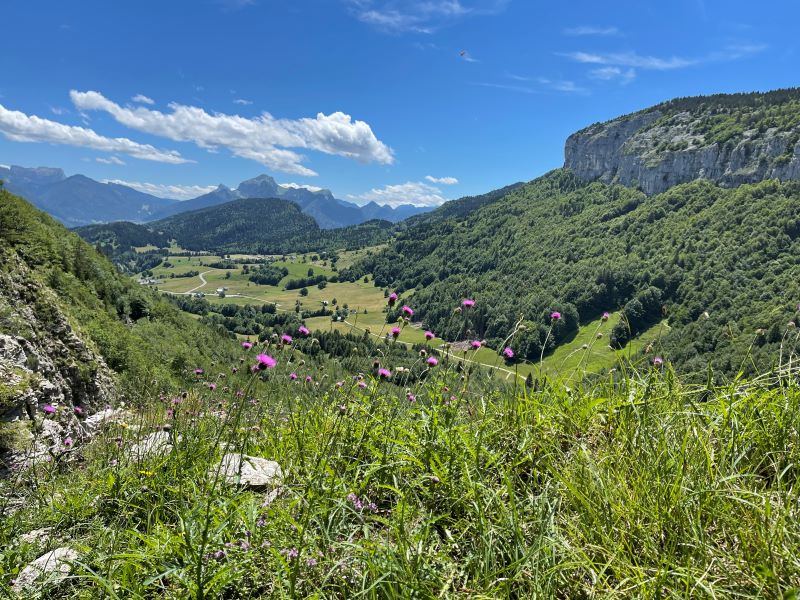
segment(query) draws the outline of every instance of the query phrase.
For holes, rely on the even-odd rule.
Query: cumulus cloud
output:
[[[116,156],[111,156],[107,158],[99,157],[98,156],[95,160],[100,163],[107,164],[119,165],[121,166],[127,164]]]
[[[441,195],[441,190],[431,185],[421,182],[408,182],[403,184],[387,185],[381,188],[375,188],[363,194],[347,196],[352,200],[366,202],[373,201],[380,205],[388,205],[394,207],[405,204],[412,204],[416,206],[439,206],[447,200]]]
[[[9,110],[0,104],[0,131],[10,140],[20,142],[42,142],[90,148],[102,151],[129,155],[139,159],[174,164],[193,162],[184,158],[176,151],[160,150],[148,144],[141,144],[126,138],[110,138],[98,134],[92,129],[64,124],[17,111]]]
[[[325,189],[317,186],[303,184],[299,184],[291,182],[285,183],[279,183],[278,186],[289,189],[304,189],[308,190],[312,192],[317,192]]]
[[[452,185],[456,184],[459,182],[457,178],[453,177],[444,177],[438,178],[428,175],[424,177],[428,181],[435,184]]]
[[[394,163],[393,149],[377,139],[369,125],[341,112],[329,114],[318,113],[315,118],[278,119],[267,113],[251,118],[219,113],[210,114],[201,108],[173,103],[169,105],[171,112],[167,113],[142,107],[123,107],[94,91],[80,92],[72,89],[70,95],[75,106],[82,110],[94,110],[106,112],[123,125],[139,131],[176,141],[191,142],[202,148],[213,151],[221,147],[227,148],[236,156],[256,161],[274,170],[305,176],[317,175],[301,163],[305,157],[287,148],[316,150],[328,154],[346,157],[363,162]]]
[[[138,94],[132,97],[132,101],[136,103],[151,105],[155,104],[154,100],[142,94]]]
[[[105,179],[102,183],[109,183],[127,186],[141,192],[147,193],[158,197],[185,200],[191,199],[215,190],[218,186],[182,185],[158,184],[143,182],[128,181],[116,179]]]

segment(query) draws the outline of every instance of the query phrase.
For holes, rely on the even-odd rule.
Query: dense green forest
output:
[[[518,357],[535,360],[575,334],[578,325],[596,319],[605,311],[623,308],[629,327],[615,331],[611,344],[623,345],[630,336],[667,318],[672,329],[658,348],[684,372],[703,373],[709,364],[722,373],[753,372],[768,369],[776,359],[788,323],[796,318],[800,292],[800,183],[767,181],[730,190],[699,181],[679,186],[652,198],[626,187],[582,183],[565,170],[556,170],[465,216],[424,223],[400,233],[389,247],[339,274],[342,279],[356,279],[372,272],[376,285],[404,292],[414,290],[415,317],[446,339],[483,338],[499,349],[521,318],[523,326],[509,343]],[[467,313],[467,323],[453,312],[466,296],[478,301]],[[551,320],[551,311],[561,312],[561,319]]]

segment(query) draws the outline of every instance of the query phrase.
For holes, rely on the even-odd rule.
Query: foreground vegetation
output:
[[[242,351],[243,361],[209,367],[183,395],[163,395],[131,411],[124,424],[112,425],[105,434],[3,484],[7,504],[0,509],[0,586],[8,586],[24,565],[44,551],[65,544],[80,552],[70,579],[26,596],[55,598],[462,597],[554,597],[789,598],[800,589],[800,537],[797,478],[800,388],[788,375],[721,387],[686,387],[667,369],[654,368],[620,379],[572,389],[547,381],[536,391],[520,386],[501,386],[442,361],[407,389],[403,375],[348,377],[335,364],[303,365],[293,347],[270,345]],[[278,497],[221,482],[213,468],[223,453],[234,451],[278,461],[285,473]],[[130,450],[138,437],[167,428],[173,449],[144,459]],[[278,366],[250,374],[256,351],[273,354]],[[49,533],[32,541],[22,534],[45,528]]]

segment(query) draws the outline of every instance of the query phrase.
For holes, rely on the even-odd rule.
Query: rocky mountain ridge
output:
[[[800,88],[757,94],[740,94],[678,99],[642,111],[590,126],[569,136],[565,146],[565,166],[583,180],[622,184],[640,189],[649,195],[660,193],[676,185],[699,179],[709,180],[723,187],[734,187],[767,179],[800,180]]]

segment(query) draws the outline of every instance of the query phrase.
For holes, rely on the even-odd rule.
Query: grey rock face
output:
[[[24,568],[17,577],[12,587],[15,592],[19,594],[41,588],[42,585],[57,583],[67,577],[72,568],[72,562],[76,561],[79,556],[77,552],[67,547],[56,549],[41,556]]]
[[[697,118],[687,111],[659,121],[663,114],[656,110],[623,117],[590,127],[570,136],[565,145],[565,166],[583,180],[616,183],[639,188],[647,194],[658,194],[675,185],[699,179],[710,180],[723,187],[733,187],[766,179],[795,180],[800,179],[800,147],[796,133],[774,129],[746,131],[741,140],[723,143],[708,143],[704,134],[695,133]]]

